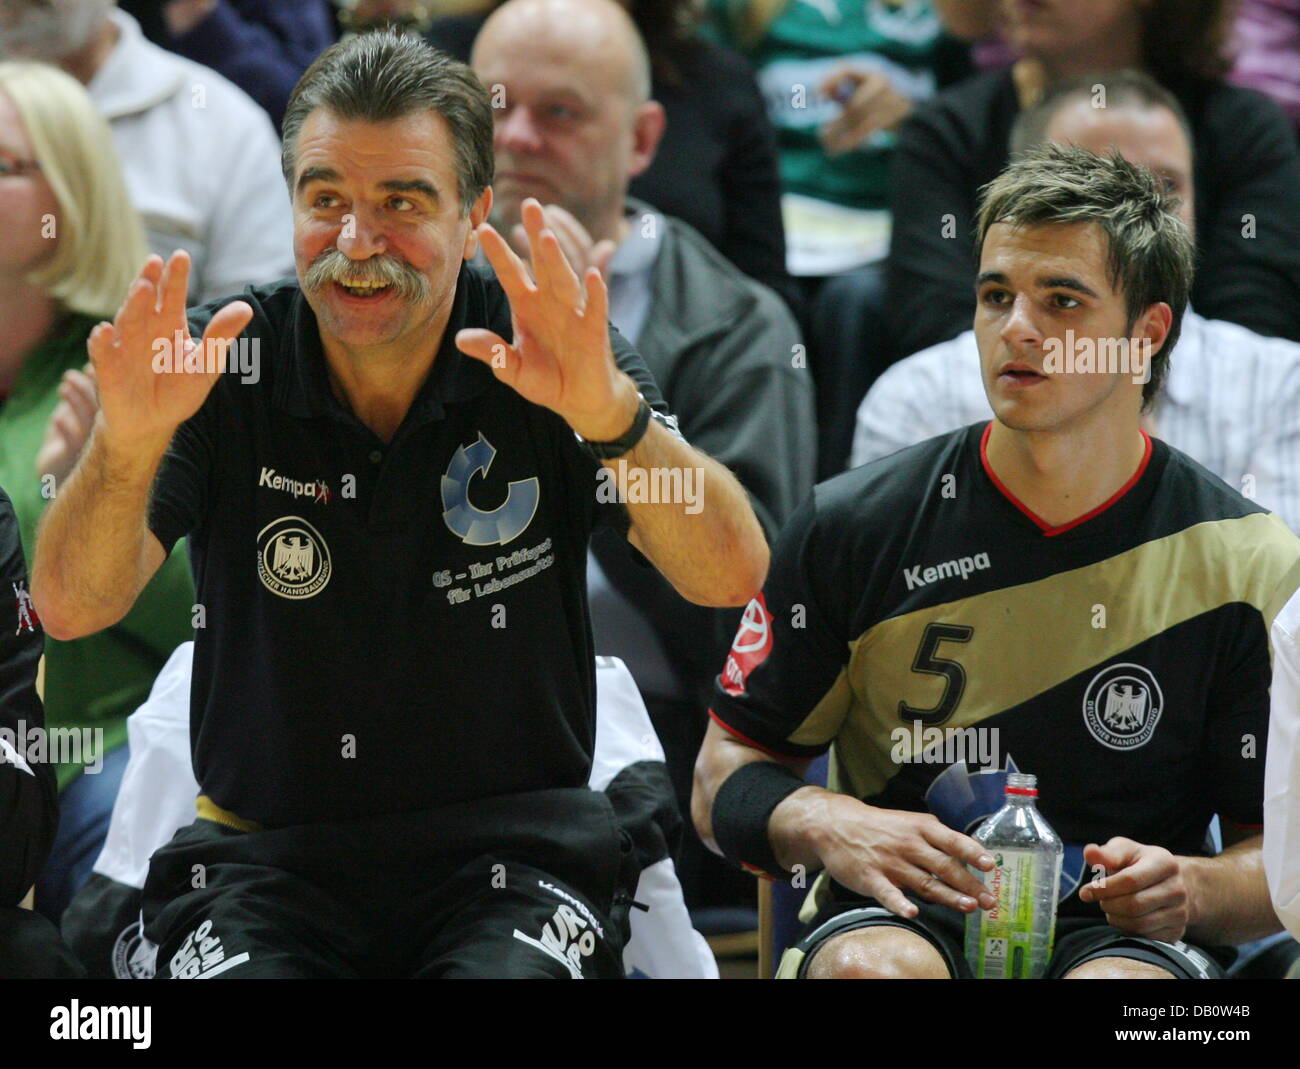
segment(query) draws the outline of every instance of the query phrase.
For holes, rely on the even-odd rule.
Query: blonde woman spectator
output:
[[[270,121],[249,96],[215,71],[158,47],[143,36],[139,24],[110,0],[50,0],[45,5],[11,4],[0,21],[0,59],[35,59],[55,63],[85,85],[98,111],[108,120],[131,199],[143,223],[151,250],[165,257],[179,247],[191,253],[191,297],[196,303],[240,292],[246,285],[276,280],[292,271],[290,206],[280,184],[279,145]]]
[[[34,554],[36,525],[46,504],[62,488],[96,412],[94,383],[85,375],[87,334],[99,319],[113,314],[147,252],[143,232],[126,190],[109,130],[80,84],[57,68],[37,63],[0,61],[0,229],[6,235],[0,249],[0,377],[0,483],[12,499],[29,565]],[[76,729],[81,752],[56,754],[63,812],[52,854],[37,887],[37,908],[55,920],[74,889],[89,873],[103,839],[126,752],[125,717],[147,697],[151,683],[172,649],[191,636],[192,585],[183,549],[175,551],[130,614],[116,626],[73,642],[46,641],[45,705],[49,726]]]

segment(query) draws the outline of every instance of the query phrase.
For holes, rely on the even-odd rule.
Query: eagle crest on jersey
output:
[[[272,569],[276,574],[289,581],[297,581],[309,575],[313,569],[314,553],[312,545],[303,538],[281,535],[274,543],[274,558]]]
[[[288,599],[301,599],[313,597],[328,583],[332,569],[330,554],[323,538],[315,528],[299,517],[287,516],[276,520],[264,527],[258,537],[258,574],[264,586],[273,593]]]
[[[1103,716],[1107,723],[1121,731],[1128,731],[1141,726],[1145,719],[1146,695],[1144,691],[1135,693],[1131,685],[1120,688],[1118,684],[1112,684],[1106,691],[1107,703]]]

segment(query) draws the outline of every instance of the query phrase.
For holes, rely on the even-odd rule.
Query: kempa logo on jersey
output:
[[[562,889],[547,881],[539,879],[538,884],[539,888],[550,892],[570,905],[582,915],[598,937],[603,938],[603,929],[593,913],[585,904]]]
[[[271,522],[259,532],[257,568],[259,577],[266,588],[281,597],[297,600],[313,597],[328,584],[332,569],[330,554],[324,539],[316,529],[301,517],[286,516]]]
[[[977,554],[943,562],[937,566],[925,567],[920,566],[904,567],[903,571],[908,591],[931,584],[943,578],[960,578],[964,580],[975,571],[991,568],[989,555],[986,551]]]
[[[1083,717],[1090,734],[1105,747],[1122,751],[1131,750],[1146,744],[1153,735],[1163,708],[1163,695],[1154,675],[1146,668],[1138,664],[1123,663],[1108,666],[1097,673],[1087,686],[1083,702]]]
[[[39,617],[26,586],[26,579],[11,582],[15,597],[15,608],[17,619],[17,627],[14,634],[25,632],[34,633],[41,625]]]
[[[293,479],[277,474],[275,469],[263,466],[257,486],[288,493],[295,498],[308,497],[317,503],[328,504],[331,499],[332,493],[328,485],[324,480],[303,481]]]

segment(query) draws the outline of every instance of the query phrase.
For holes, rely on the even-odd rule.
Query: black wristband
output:
[[[768,826],[772,812],[787,796],[808,783],[783,764],[761,759],[744,765],[727,778],[717,792],[712,809],[712,829],[714,838],[725,857],[756,875],[763,875],[778,879],[787,879],[791,874],[781,868],[773,852],[768,833]]]
[[[652,408],[639,393],[639,406],[633,422],[628,431],[618,438],[608,442],[593,442],[576,435],[582,448],[597,461],[616,459],[631,451],[644,437],[652,415]]]

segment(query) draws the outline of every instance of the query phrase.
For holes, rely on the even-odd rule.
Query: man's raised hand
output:
[[[164,264],[159,256],[150,256],[127,294],[112,323],[100,323],[92,331],[86,344],[97,379],[100,408],[95,425],[118,447],[159,449],[166,445],[177,427],[201,407],[225,364],[225,349],[251,321],[252,309],[246,302],[234,301],[214,314],[199,344],[194,342],[188,331],[186,308],[190,261],[187,253],[178,251]],[[155,370],[155,360],[162,356],[171,373]]]
[[[565,257],[555,233],[547,227],[543,208],[531,197],[523,202],[521,213],[530,251],[531,271],[496,230],[486,223],[478,228],[481,244],[510,301],[513,329],[513,344],[488,329],[470,328],[459,331],[455,342],[463,352],[488,364],[496,376],[528,400],[553,410],[588,441],[608,441],[624,433],[633,421],[638,401],[634,383],[616,367],[609,341],[607,290],[598,270],[589,266],[580,281]]]
[[[842,105],[842,112],[820,129],[819,135],[827,155],[837,156],[857,147],[876,130],[893,130],[912,111],[912,102],[897,91],[888,77],[878,72],[859,67],[839,67],[827,77],[819,87],[821,93],[836,98]]]

